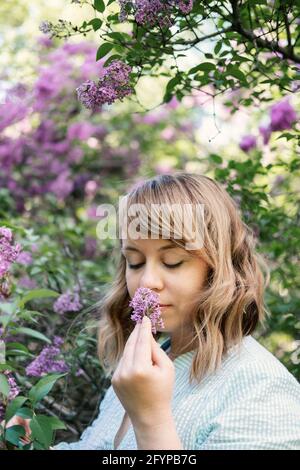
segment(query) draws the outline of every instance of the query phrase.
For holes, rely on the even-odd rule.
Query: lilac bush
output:
[[[24,212],[26,197],[40,198],[50,194],[63,201],[84,191],[85,182],[93,179],[100,187],[100,182],[110,169],[117,166],[121,175],[131,176],[141,164],[138,156],[129,150],[123,156],[105,140],[108,131],[104,117],[105,110],[97,116],[88,114],[81,106],[76,97],[76,88],[83,103],[93,111],[102,109],[104,105],[126,96],[132,92],[129,83],[130,67],[119,61],[114,61],[107,67],[103,68],[103,60],[95,61],[96,49],[93,44],[86,42],[71,44],[67,43],[55,49],[52,41],[40,45],[40,64],[37,78],[32,87],[20,85],[11,88],[0,108],[0,186],[7,189],[12,194],[18,211]],[[96,84],[92,79],[99,78],[98,84],[90,88],[89,84]],[[93,87],[96,88],[93,101]],[[119,164],[121,158],[123,163]]]

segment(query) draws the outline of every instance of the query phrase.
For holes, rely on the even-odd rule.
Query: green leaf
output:
[[[47,448],[50,446],[53,438],[53,431],[51,425],[49,421],[50,418],[46,416],[40,415],[35,415],[30,422],[30,428],[32,432],[31,437],[35,439]]]
[[[6,409],[5,420],[8,421],[15,415],[17,410],[22,407],[23,404],[28,400],[27,397],[21,396],[17,396],[19,397],[14,398],[9,404]]]
[[[51,342],[45,335],[30,328],[24,327],[17,327],[19,328],[15,328],[11,329],[11,333],[14,334],[24,334],[46,342],[50,344],[51,344]]]
[[[66,373],[62,374],[52,374],[39,380],[37,384],[31,388],[30,392],[29,393],[29,398],[33,404],[34,405],[39,401],[45,397],[51,390],[56,381],[60,378],[66,375]]]
[[[94,8],[98,11],[102,13],[104,12],[105,8],[105,4],[103,0],[94,0]]]
[[[3,363],[5,364],[0,364],[0,372],[4,370],[16,371],[17,369],[7,363]]]
[[[95,18],[91,20],[88,24],[92,26],[94,31],[96,31],[101,28],[102,24],[103,24],[102,20],[99,19],[99,18]]]
[[[15,415],[19,416],[25,419],[32,419],[33,417],[33,410],[30,410],[32,409],[25,407],[21,407],[23,408],[18,409]]]
[[[31,291],[22,298],[19,300],[18,305],[19,308],[23,308],[26,303],[31,300],[39,298],[53,297],[57,297],[60,295],[57,292],[49,289],[37,289]]]
[[[113,49],[114,45],[106,42],[107,43],[104,43],[98,48],[96,56],[96,61],[97,61],[106,55]]]
[[[214,49],[214,53],[217,55],[220,51],[222,47],[222,41],[218,41]]]
[[[204,62],[196,66],[191,69],[190,68],[189,74],[194,74],[199,71],[209,72],[213,70],[215,70],[215,65],[212,63],[208,62]]]
[[[25,436],[25,430],[23,426],[18,425],[14,425],[6,429],[5,436],[5,440],[16,446],[18,446],[21,444],[19,440],[19,438]]]
[[[232,76],[236,78],[242,82],[247,82],[244,73],[242,71],[235,67],[227,67],[227,73]]]
[[[0,393],[6,397],[10,396],[9,395],[10,388],[7,377],[3,374],[0,374]]]
[[[60,420],[56,417],[49,417],[49,422],[53,430],[58,429],[66,429],[66,425]]]
[[[27,353],[29,352],[27,348],[23,344],[15,342],[9,343],[11,342],[7,343],[7,350],[13,349],[14,350],[19,350],[24,352]]]
[[[223,160],[222,159],[219,155],[215,154],[211,154],[209,157],[214,163],[221,164]]]

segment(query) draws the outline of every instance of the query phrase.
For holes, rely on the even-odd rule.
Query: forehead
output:
[[[138,239],[134,240],[130,239],[127,239],[122,241],[122,251],[125,252],[136,252],[136,251],[144,253],[157,251],[158,252],[163,252],[171,250],[183,250],[183,249],[170,240],[162,239]]]

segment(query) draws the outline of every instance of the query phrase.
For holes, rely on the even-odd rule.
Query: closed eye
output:
[[[163,263],[165,267],[170,268],[168,269],[173,269],[178,267],[184,262],[182,261],[180,262],[175,264],[171,264]],[[128,265],[130,269],[138,269],[142,266],[143,266],[144,263],[138,263],[140,264],[132,265],[130,264]]]

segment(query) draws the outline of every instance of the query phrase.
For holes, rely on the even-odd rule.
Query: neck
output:
[[[171,343],[171,347],[169,357],[173,360],[180,355],[191,351],[195,349],[196,345],[195,341],[191,342],[191,335],[184,336],[182,332],[181,330],[179,334],[175,333],[170,333]]]

